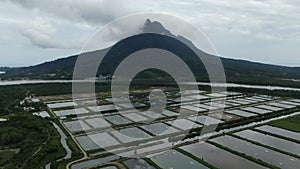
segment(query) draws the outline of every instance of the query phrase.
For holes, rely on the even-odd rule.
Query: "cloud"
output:
[[[219,33],[223,33],[232,32],[243,35],[247,34],[253,36],[253,35],[260,39],[290,39],[299,38],[299,30],[293,28],[295,24],[299,23],[300,13],[299,3],[293,1],[283,0],[264,0],[266,1],[250,0],[241,1],[237,0],[228,1],[210,0],[193,0],[189,1],[171,0],[154,0],[150,1],[142,0],[137,1],[129,0],[87,0],[83,2],[80,0],[54,0],[50,1],[30,0],[7,0],[28,9],[33,10],[42,15],[52,18],[59,19],[78,24],[86,23],[94,27],[105,24],[119,17],[137,12],[166,12],[184,18],[207,31]]]
[[[84,21],[89,23],[98,25],[102,23],[106,23],[118,17],[129,13],[134,11],[134,9],[128,7],[128,1],[120,0],[85,0],[84,2],[81,0],[54,0],[50,1],[30,0],[8,0],[28,9],[35,10],[38,12],[57,18],[69,20],[73,21],[78,22]]]
[[[41,23],[37,22],[38,23],[33,23],[29,25],[24,25],[24,24],[19,27],[19,31],[21,35],[28,39],[32,45],[37,46],[43,48],[59,48],[61,45],[56,37],[56,29],[50,24]]]
[[[42,48],[55,48],[59,47],[58,41],[56,39],[50,38],[52,37],[48,35],[38,31],[39,30],[29,29],[24,29],[26,30],[22,30],[21,34],[29,39],[32,44],[38,46]]]
[[[135,10],[125,7],[127,2],[120,0],[87,0],[83,4],[81,0],[54,0],[49,3],[48,1],[30,0],[6,0],[11,3],[16,4],[20,7],[28,10],[38,16],[24,25],[22,24],[17,24],[23,26],[18,26],[19,33],[30,41],[32,45],[43,48],[73,48],[80,49],[91,34],[103,25],[121,16],[128,14]],[[49,30],[53,30],[54,27],[58,30],[54,32],[49,32]],[[41,26],[46,23],[49,26]],[[109,39],[114,39],[114,37],[110,37]],[[40,23],[42,19],[44,23]]]
[[[1,44],[25,46],[30,42],[33,52],[37,47],[43,49],[47,48],[56,49],[81,49],[88,37],[104,25],[120,17],[138,12],[162,12],[177,16],[190,22],[207,34],[222,55],[245,59],[249,58],[260,61],[262,56],[266,53],[266,49],[271,50],[272,46],[276,48],[281,45],[288,54],[295,56],[298,49],[287,44],[292,42],[294,46],[300,45],[300,1],[284,0],[204,0],[191,0],[187,1],[177,0],[87,0],[54,0],[50,1],[32,0],[5,0],[0,2],[0,22]],[[115,30],[105,38],[109,41],[115,40],[115,33],[121,34],[127,31],[135,30],[132,26],[135,21],[131,21],[123,30]],[[272,53],[273,56],[266,59],[272,63],[284,63],[288,56],[284,60],[280,52]],[[261,48],[255,48],[258,43]]]

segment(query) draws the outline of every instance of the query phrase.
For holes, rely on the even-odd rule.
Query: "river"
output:
[[[62,158],[57,160],[57,161],[66,160],[71,158],[72,152],[67,143],[67,137],[61,129],[56,123],[52,122],[51,122],[56,129],[60,135],[61,136],[60,141],[67,154]],[[50,169],[51,163],[48,163],[45,167],[45,169]]]
[[[194,85],[195,84],[205,86],[221,87],[244,88],[262,89],[271,90],[285,90],[296,91],[300,91],[300,88],[296,88],[279,86],[275,86],[255,85],[240,84],[232,83],[217,83],[199,82],[195,82],[197,83],[191,82],[186,82],[182,84],[190,85]],[[99,83],[104,82],[108,82],[109,80],[65,80],[18,80],[14,81],[0,81],[0,86],[11,85],[29,84],[48,83],[63,83],[82,82],[88,82],[95,83],[93,82]]]
[[[3,80],[1,81],[0,79],[0,86],[16,85],[27,84],[36,84],[53,83],[64,83],[81,82],[92,82],[90,83],[99,82],[108,82],[108,80],[95,80],[97,81],[93,80],[15,80],[11,81]]]
[[[281,86],[273,86],[257,85],[250,85],[244,84],[228,83],[216,83],[200,82],[195,82],[197,83],[191,82],[186,82],[182,84],[192,85],[195,84],[199,85],[203,85],[215,87],[222,87],[243,88],[248,88],[259,89],[276,90],[287,90],[296,91],[300,91],[300,88],[283,87]]]

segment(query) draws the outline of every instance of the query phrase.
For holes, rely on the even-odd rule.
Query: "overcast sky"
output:
[[[219,54],[224,57],[248,60],[281,65],[296,66],[300,66],[300,0],[184,0],[84,0],[53,0],[49,1],[35,0],[0,0],[0,48],[1,52],[0,57],[1,61],[0,66],[27,66],[79,53],[86,40],[98,29],[107,23],[122,16],[142,12],[162,12],[171,14],[184,19],[195,25],[205,33],[215,46]]]

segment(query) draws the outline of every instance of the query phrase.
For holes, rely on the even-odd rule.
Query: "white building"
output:
[[[32,114],[43,118],[50,117],[50,116],[46,111],[42,111],[40,112],[36,112]]]

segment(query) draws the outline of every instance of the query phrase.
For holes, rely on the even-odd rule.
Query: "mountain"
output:
[[[152,21],[148,19],[145,23],[141,34],[126,38],[117,43],[113,46],[106,49],[94,51],[87,53],[89,59],[84,66],[89,69],[97,60],[99,56],[106,54],[98,70],[97,75],[112,75],[115,69],[124,58],[136,51],[147,48],[158,48],[167,50],[174,53],[179,57],[190,67],[198,81],[208,81],[208,76],[203,64],[198,57],[202,58],[215,59],[217,56],[210,55],[200,50],[189,40],[181,36],[175,36],[160,23],[156,21]],[[291,79],[300,79],[300,67],[289,67],[258,63],[242,60],[230,59],[220,57],[226,74],[227,82],[264,85],[278,85],[285,86],[300,87],[300,82]],[[0,78],[5,79],[20,79],[24,78],[41,79],[71,79],[75,63],[77,59],[78,55],[74,55],[72,56],[28,67],[10,68],[5,68],[6,73],[1,75]],[[171,78],[166,73],[156,70],[149,70],[139,74],[138,78],[143,78],[166,79]]]

